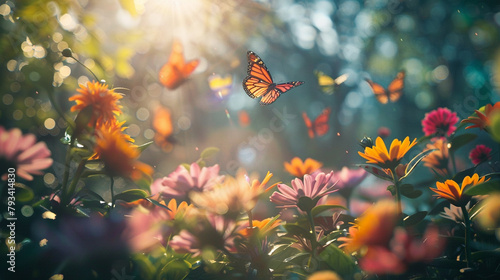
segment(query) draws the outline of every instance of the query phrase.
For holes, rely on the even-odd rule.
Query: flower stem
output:
[[[400,189],[400,185],[398,177],[395,169],[391,169],[394,184],[395,188],[395,195],[398,207],[398,213],[401,217],[402,211],[401,198]]]
[[[317,239],[315,231],[315,226],[314,219],[312,215],[312,211],[307,211],[307,214],[311,229],[312,237],[311,243],[312,249],[312,253],[314,257],[316,255]]]
[[[65,193],[63,191],[63,195],[62,202],[61,200],[62,205],[67,205],[69,202],[69,198],[73,195],[76,188],[78,182],[84,170],[85,165],[87,161],[85,159],[80,162],[73,178],[70,185]]]
[[[69,179],[71,156],[72,149],[74,145],[75,141],[75,140],[72,136],[70,144],[66,153],[65,163],[64,170],[62,185],[62,202],[65,202],[67,199],[67,194],[68,196],[67,190],[67,186]]]
[[[109,176],[110,180],[110,188],[112,203],[110,210],[113,208],[114,208],[115,204],[114,187],[114,180],[113,176]]]
[[[249,228],[253,228],[253,216],[251,211],[247,211],[247,213],[249,221]]]
[[[461,206],[462,212],[464,217],[465,229],[466,227],[465,236],[465,249],[466,257],[467,267],[471,268],[471,257],[470,244],[472,240],[471,239],[471,231],[469,214],[465,206]]]

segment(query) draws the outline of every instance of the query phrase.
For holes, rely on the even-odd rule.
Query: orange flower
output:
[[[102,130],[98,132],[95,152],[104,163],[107,169],[112,175],[116,175],[129,177],[134,180],[139,180],[144,174],[151,175],[153,172],[152,167],[137,160],[140,154],[136,146],[127,141],[125,136],[121,132],[115,131]]]
[[[428,167],[435,171],[442,176],[446,177],[448,174],[448,164],[449,160],[448,145],[447,141],[443,139],[439,139],[433,143],[427,144],[425,150],[429,150],[436,149],[436,150],[432,152],[422,159],[424,166]]]
[[[462,120],[462,123],[467,123],[474,124],[465,128],[469,129],[477,127],[483,130],[486,130],[490,125],[490,119],[494,112],[499,112],[500,110],[500,102],[498,102],[493,105],[489,104],[487,104],[484,108],[484,110],[475,110],[477,117],[475,117],[471,116],[464,120]]]
[[[101,137],[103,134],[112,134],[117,136],[115,137],[120,137],[127,142],[132,143],[136,141],[134,139],[130,137],[130,135],[122,133],[127,127],[123,127],[124,122],[126,121],[120,122],[115,119],[115,120],[97,125],[96,128],[95,132],[97,137]],[[88,159],[93,160],[101,158],[100,153],[100,149],[95,149],[93,155]],[[135,147],[137,146],[133,145],[131,146]]]
[[[80,84],[80,88],[76,90],[80,93],[69,98],[69,101],[75,101],[77,104],[71,107],[71,112],[80,111],[90,106],[92,107],[92,117],[89,123],[92,125],[105,123],[114,119],[115,115],[119,115],[121,112],[121,106],[117,104],[118,100],[122,98],[121,94],[108,89],[108,85],[102,84],[99,82],[88,82],[86,86]]]
[[[439,182],[436,182],[437,189],[429,188],[437,194],[435,196],[439,198],[444,198],[454,205],[459,207],[464,206],[469,202],[470,196],[464,194],[465,188],[471,186],[481,183],[485,182],[485,178],[484,176],[480,178],[476,172],[472,177],[467,176],[463,179],[461,187],[458,183],[453,180],[447,180],[443,183]]]
[[[377,137],[375,145],[371,147],[366,147],[364,153],[358,152],[359,155],[366,159],[367,159],[367,163],[373,163],[378,165],[383,168],[393,169],[397,167],[400,161],[404,156],[413,146],[417,144],[416,137],[410,144],[409,137],[406,137],[402,143],[399,139],[394,139],[388,151],[386,146],[381,137]]]
[[[257,220],[253,220],[252,223],[253,227],[248,227],[241,230],[239,232],[241,235],[248,238],[249,237],[256,232],[261,236],[265,236],[266,234],[280,225],[282,221],[279,219],[267,218],[261,221]]]
[[[310,174],[315,171],[322,167],[322,163],[310,158],[308,158],[303,162],[300,158],[296,157],[294,157],[291,161],[290,163],[286,162],[284,162],[284,166],[287,172],[296,177],[301,178],[306,174]]]
[[[342,237],[337,240],[345,242],[339,247],[343,247],[346,252],[350,253],[358,251],[365,252],[367,247],[372,245],[385,246],[391,238],[399,215],[397,203],[390,200],[384,200],[375,204],[365,211],[356,221],[356,225],[350,227],[349,230],[350,237]]]

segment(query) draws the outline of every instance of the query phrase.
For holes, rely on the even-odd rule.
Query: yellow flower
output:
[[[438,198],[444,198],[454,205],[460,207],[466,205],[470,199],[470,196],[464,194],[465,188],[471,186],[481,183],[485,181],[485,177],[484,176],[480,178],[476,172],[472,177],[466,176],[463,180],[461,186],[453,180],[447,180],[443,183],[439,182],[436,182],[437,189],[431,188],[430,189],[435,192]]]
[[[92,117],[89,123],[91,125],[98,125],[113,120],[115,116],[121,114],[121,107],[118,103],[118,100],[122,98],[121,94],[117,93],[113,90],[108,90],[108,85],[102,84],[99,82],[88,82],[86,86],[82,85],[76,90],[80,93],[69,98],[69,101],[75,101],[77,104],[71,107],[71,111],[81,111],[90,106],[92,107]]]
[[[102,130],[98,132],[96,146],[94,151],[104,163],[106,168],[112,175],[123,176],[131,178],[133,180],[138,180],[144,175],[151,175],[153,171],[152,167],[137,160],[140,154],[136,146],[127,141],[125,136],[121,132],[115,131]]]
[[[346,252],[350,253],[358,251],[364,252],[367,246],[374,245],[378,245],[385,246],[390,240],[399,215],[398,212],[398,205],[394,201],[388,200],[384,200],[375,204],[368,209],[356,220],[356,224],[349,228],[350,237],[342,237],[337,240],[345,242],[341,246]]]
[[[373,163],[378,165],[382,168],[386,169],[387,168],[392,170],[397,167],[400,161],[405,155],[413,146],[417,144],[416,137],[410,144],[409,137],[406,137],[402,143],[399,139],[394,139],[388,151],[386,146],[381,137],[377,137],[375,145],[372,147],[366,147],[364,153],[358,152],[359,155],[366,159],[367,159],[367,163]]]
[[[448,174],[449,151],[447,140],[439,139],[433,143],[427,144],[425,150],[429,150],[436,149],[436,150],[432,152],[422,159],[424,166],[428,167],[435,171],[440,175],[446,177]]]
[[[253,234],[257,232],[260,236],[265,236],[266,234],[274,229],[280,225],[282,221],[279,219],[274,220],[271,218],[267,218],[261,221],[257,220],[253,220],[252,223],[253,227],[248,227],[241,230],[239,232],[241,235],[248,238],[249,237]]]
[[[301,178],[306,174],[310,174],[315,171],[322,167],[322,163],[310,158],[308,158],[303,162],[300,158],[296,157],[294,157],[291,161],[290,163],[286,162],[284,162],[284,166],[287,172],[296,177]]]

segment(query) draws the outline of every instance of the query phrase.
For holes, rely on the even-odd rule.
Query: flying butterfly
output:
[[[305,112],[302,113],[303,118],[307,128],[308,128],[308,134],[311,139],[315,137],[317,137],[325,135],[329,130],[329,126],[328,122],[331,111],[331,109],[326,107],[314,121],[311,121]]]
[[[318,70],[315,70],[314,73],[318,80],[318,85],[319,85],[322,92],[329,95],[333,94],[338,86],[346,81],[349,75],[347,74],[343,74],[336,78],[335,79]]]
[[[231,75],[228,75],[223,77],[217,74],[213,74],[215,75],[212,75],[208,78],[209,86],[214,95],[215,95],[221,99],[222,99],[228,95],[231,91],[233,80]]]
[[[172,150],[174,142],[175,142],[172,135],[173,133],[173,126],[171,113],[169,109],[160,106],[156,109],[154,113],[152,126],[155,132],[154,141],[163,151],[168,152]]]
[[[398,73],[396,77],[389,85],[387,89],[369,79],[366,79],[372,89],[376,99],[382,104],[386,104],[390,101],[391,102],[396,102],[402,96],[404,85],[405,71],[403,70]]]
[[[261,105],[267,105],[273,103],[282,94],[295,87],[303,84],[305,82],[299,81],[295,81],[278,84],[274,83],[270,73],[261,58],[252,51],[248,51],[247,54],[248,61],[247,76],[243,81],[243,87],[248,96],[255,99],[256,98],[261,97],[260,102]]]
[[[186,81],[186,80],[196,68],[199,64],[199,59],[191,60],[186,63],[184,59],[183,50],[182,44],[178,41],[174,40],[172,47],[172,51],[169,58],[168,62],[160,69],[159,74],[159,79],[162,84],[167,88],[171,90],[176,88]]]

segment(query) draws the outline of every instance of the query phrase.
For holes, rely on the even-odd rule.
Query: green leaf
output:
[[[137,147],[137,148],[139,151],[141,153],[154,142],[152,141],[145,143]]]
[[[130,202],[135,201],[139,199],[145,198],[149,195],[148,194],[146,191],[139,189],[130,189],[132,190],[127,190],[123,192],[116,195],[114,196],[115,200],[121,200],[126,202]]]
[[[320,206],[315,206],[311,211],[312,216],[314,217],[323,212],[331,209],[340,208],[344,210],[346,210],[348,209],[343,206],[339,205],[318,205]]]
[[[135,184],[141,189],[150,192],[150,187],[152,183],[153,180],[151,176],[145,174],[137,181],[135,181]]]
[[[170,209],[165,205],[164,205],[157,201],[149,198],[146,198],[146,200],[152,203],[157,206],[164,208],[170,211],[172,210]]]
[[[437,150],[435,149],[430,149],[432,150],[427,150],[423,151],[410,160],[405,170],[405,175],[398,180],[400,181],[408,176],[423,159],[431,153]]]
[[[17,182],[15,184],[16,189],[15,192],[15,197],[17,201],[22,202],[27,202],[31,201],[34,197],[34,193],[31,188],[21,183]]]
[[[186,163],[182,163],[181,166],[182,166],[188,171],[190,171],[190,164]]]
[[[311,255],[308,253],[304,252],[300,252],[296,254],[291,256],[284,259],[284,260],[282,261],[286,263],[291,261],[295,259],[306,255]]]
[[[100,195],[93,191],[87,188],[82,188],[77,194],[76,196],[78,196],[82,198],[85,198],[89,200],[102,201],[106,201]]]
[[[355,165],[362,168],[366,171],[372,174],[381,179],[389,181],[393,181],[393,180],[392,176],[388,175],[383,169],[374,164],[357,164]]]
[[[421,196],[423,192],[420,190],[415,190],[413,186],[413,185],[408,184],[404,184],[400,186],[400,192],[403,196],[414,199],[419,197]]]
[[[493,111],[493,114],[491,114],[490,119],[490,133],[493,139],[498,142],[500,143],[500,113],[497,112],[499,111]]]
[[[392,184],[388,186],[387,189],[390,193],[391,191],[391,195],[394,196],[396,195],[396,189],[395,185],[392,185]]]
[[[181,259],[176,259],[167,263],[160,271],[157,276],[157,280],[167,279],[170,280],[181,280],[185,279],[188,275],[192,267],[190,263],[185,260]]]
[[[490,194],[494,192],[500,192],[500,180],[491,180],[486,182],[485,182],[469,187],[465,192],[465,194],[470,195],[486,195]]]
[[[135,266],[139,268],[140,274],[140,279],[153,279],[156,272],[156,268],[155,267],[149,259],[149,257],[144,254],[134,254],[132,257]]]
[[[421,211],[409,216],[408,216],[403,219],[404,224],[406,227],[415,225],[422,221],[426,216],[428,212],[426,211]]]
[[[454,152],[461,147],[469,143],[478,137],[477,136],[476,134],[466,133],[467,134],[462,134],[453,138],[450,142],[449,151],[450,153]]]
[[[284,225],[285,230],[290,234],[309,238],[311,235],[310,229],[306,229],[297,224],[292,224],[288,223]]]
[[[471,176],[474,174],[476,167],[475,165],[474,167],[464,170],[456,174],[455,175],[452,179],[460,185],[461,185],[461,183],[466,176]]]
[[[483,210],[486,205],[485,206],[484,200],[480,200],[482,201],[477,202],[473,207],[469,209],[469,214],[470,220],[473,220],[477,215],[478,214]]]
[[[343,277],[351,276],[355,273],[356,266],[352,258],[346,254],[341,250],[333,244],[331,244],[324,249],[319,255],[319,256],[330,268],[338,273]]]
[[[209,147],[205,149],[201,152],[200,158],[203,160],[208,160],[213,158],[220,150],[219,148],[215,147]]]

